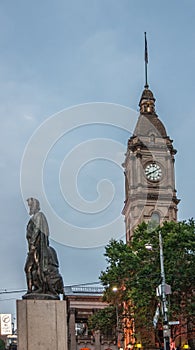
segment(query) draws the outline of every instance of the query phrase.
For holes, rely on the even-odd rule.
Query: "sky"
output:
[[[27,196],[36,196],[40,201],[42,210],[47,217],[50,229],[50,244],[56,249],[60,263],[60,269],[65,285],[97,282],[101,271],[106,267],[104,248],[111,238],[124,238],[124,219],[121,215],[124,199],[124,179],[122,165],[128,139],[131,135],[138,113],[139,100],[144,87],[144,32],[147,31],[149,61],[148,68],[148,81],[156,99],[156,112],[166,127],[168,135],[174,140],[174,146],[178,151],[175,164],[177,194],[180,199],[178,218],[182,220],[194,217],[194,177],[195,167],[193,157],[195,149],[194,131],[195,125],[194,111],[195,51],[195,5],[193,0],[179,1],[164,1],[148,0],[147,5],[141,0],[73,0],[13,1],[9,0],[0,3],[0,125],[1,206],[0,215],[1,248],[0,261],[0,313],[11,313],[16,318],[15,303],[24,293],[4,293],[26,289],[24,266],[27,252],[26,227],[29,217],[26,205]]]

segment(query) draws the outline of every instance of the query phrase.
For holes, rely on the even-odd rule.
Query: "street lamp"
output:
[[[159,232],[159,239],[160,257],[160,261],[161,279],[161,283],[159,287],[157,289],[157,293],[161,298],[161,306],[163,321],[163,334],[164,346],[164,350],[169,350],[170,348],[170,331],[168,319],[168,313],[166,295],[167,294],[170,294],[170,286],[167,285],[165,279],[164,261],[163,248],[162,236],[160,230]],[[158,309],[160,308],[158,306],[153,320],[154,326],[155,326],[158,320],[159,313]],[[147,250],[152,250],[152,246],[150,244],[146,244],[145,246]],[[168,293],[166,293],[166,288],[169,287],[169,289]]]
[[[170,348],[170,330],[168,322],[168,313],[166,295],[166,286],[165,277],[164,264],[163,245],[161,232],[159,230],[159,240],[160,254],[160,258],[161,278],[161,291],[162,305],[163,325],[163,330],[164,346],[164,350],[169,350]]]
[[[119,329],[119,315],[118,308],[117,299],[115,304],[116,312],[116,319],[117,323],[116,328],[117,342],[117,346],[119,350],[123,350],[123,347],[122,349],[120,344]],[[118,292],[118,289],[115,285],[112,289],[113,292],[116,293]]]

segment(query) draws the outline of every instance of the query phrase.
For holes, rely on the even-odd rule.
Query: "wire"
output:
[[[84,283],[78,284],[68,285],[64,287],[74,287],[86,285],[99,284],[100,284],[100,281],[96,282],[94,282]]]
[[[16,298],[7,298],[5,299],[0,299],[0,303],[2,301],[7,301],[16,300]]]
[[[12,294],[17,293],[24,292],[27,290],[25,289],[21,290],[5,290],[1,292],[0,293],[1,294]]]
[[[9,290],[5,289],[1,291],[0,290],[0,295],[3,294],[9,294],[22,293],[26,292],[26,289],[14,290]],[[68,287],[76,287],[88,285],[99,284],[101,283],[98,281],[95,282],[91,282],[85,283],[76,284],[64,286],[65,288]],[[10,299],[0,299],[0,301],[7,300],[12,300]]]

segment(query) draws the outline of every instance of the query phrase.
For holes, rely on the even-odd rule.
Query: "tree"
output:
[[[111,336],[115,335],[116,321],[116,312],[115,307],[112,305],[100,310],[90,317],[88,321],[88,326],[89,330],[97,331],[98,330],[100,331],[102,335],[107,336]]]
[[[167,284],[171,285],[172,293],[169,298],[170,299],[169,310],[169,318],[172,320],[186,320],[188,327],[188,336],[193,333],[195,322],[194,318],[195,300],[195,291],[194,293],[195,279],[194,275],[195,267],[195,223],[193,219],[186,222],[165,222],[162,227],[152,229],[150,225],[143,223],[135,230],[133,239],[128,245],[121,241],[111,240],[105,250],[105,255],[108,265],[105,271],[101,272],[100,279],[105,287],[104,300],[112,305],[116,305],[116,298],[121,311],[121,316],[124,320],[133,318],[135,322],[135,333],[142,332],[142,341],[145,341],[145,345],[149,345],[149,341],[152,338],[147,336],[153,331],[153,319],[157,305],[159,304],[159,297],[156,296],[156,288],[161,282],[159,255],[159,244],[158,233],[160,229],[163,238],[164,264]],[[175,338],[179,333],[179,327],[175,326],[173,329]],[[150,243],[153,248],[149,252],[145,247],[146,243]],[[117,294],[112,291],[113,286],[117,286]],[[163,320],[159,319],[159,325]]]

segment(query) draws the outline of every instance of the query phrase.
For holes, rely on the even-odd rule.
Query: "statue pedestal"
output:
[[[17,300],[17,320],[18,342],[18,350],[67,350],[67,326],[66,305],[66,301],[58,300],[27,300]]]

